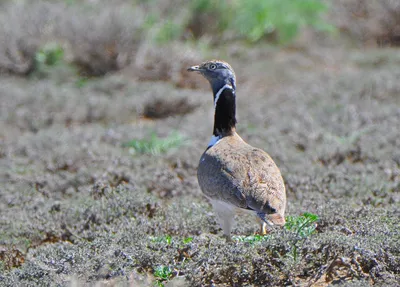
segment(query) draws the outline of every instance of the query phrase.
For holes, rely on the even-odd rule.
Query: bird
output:
[[[220,60],[210,60],[186,69],[191,72],[197,72],[207,79],[210,84],[213,94],[214,110],[214,120],[213,133],[206,149],[200,158],[197,173],[198,182],[203,194],[208,198],[219,221],[223,234],[227,241],[232,241],[231,234],[235,216],[238,211],[244,211],[255,215],[260,224],[260,232],[263,236],[268,233],[274,225],[281,226],[285,224],[286,193],[283,179],[280,170],[272,159],[266,152],[247,143],[240,137],[236,130],[236,78],[234,70],[228,63]]]

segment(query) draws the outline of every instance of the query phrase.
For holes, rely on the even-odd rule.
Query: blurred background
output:
[[[321,286],[334,282],[342,286],[365,286],[373,283],[399,287],[400,128],[400,0],[192,0],[0,0],[0,285],[11,286],[45,285],[52,286],[125,286],[129,283],[135,286],[209,286]],[[296,217],[308,211],[317,215],[319,227],[305,239],[286,227],[266,237],[251,237],[257,227],[247,216],[240,216],[233,232],[239,241],[228,245],[220,238],[221,232],[209,205],[201,194],[196,177],[197,163],[211,136],[213,121],[212,95],[207,82],[200,75],[186,72],[187,67],[215,58],[230,62],[237,75],[238,132],[249,143],[268,152],[281,170],[285,181],[288,199],[287,215]]]
[[[170,81],[178,86],[190,87],[196,84],[181,75],[187,64],[210,57],[238,58],[243,53],[253,47],[273,46],[280,49],[303,49],[321,45],[332,47],[383,47],[399,45],[400,29],[399,2],[391,0],[376,1],[354,0],[344,1],[312,0],[296,1],[288,0],[242,1],[238,0],[226,1],[197,0],[191,1],[136,1],[120,0],[112,1],[89,0],[41,1],[5,0],[0,2],[1,8],[0,71],[23,76],[34,75],[40,78],[52,75],[67,80],[64,76],[75,77],[82,77],[80,83],[89,77],[101,77],[109,73],[126,69],[140,80]],[[64,75],[57,66],[73,69]]]

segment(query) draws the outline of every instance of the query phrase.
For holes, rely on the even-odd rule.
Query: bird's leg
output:
[[[224,234],[224,237],[228,240],[226,241],[231,241],[231,231],[233,226],[234,220],[235,212],[233,208],[229,207],[225,204],[221,204],[220,202],[216,201],[212,202],[212,203],[214,210],[217,214],[219,222]]]
[[[224,234],[224,237],[228,240],[226,241],[231,241],[231,232],[234,220],[234,213],[229,212],[225,211],[226,212],[218,212],[219,222]]]
[[[264,236],[265,235],[268,233],[267,224],[263,221],[261,221],[260,224],[260,234]]]
[[[226,235],[228,234],[224,234],[223,236],[226,240],[227,242],[231,242],[232,240],[231,235],[230,234]]]
[[[267,223],[258,217],[257,216],[258,223],[259,221],[260,229],[259,234],[265,236],[263,235],[267,235],[269,233],[270,229]]]

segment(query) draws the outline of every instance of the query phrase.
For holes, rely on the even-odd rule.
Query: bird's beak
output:
[[[201,67],[200,69],[199,65],[195,65],[197,66],[193,66],[187,69],[187,71],[191,71],[189,72],[196,71],[201,71]]]

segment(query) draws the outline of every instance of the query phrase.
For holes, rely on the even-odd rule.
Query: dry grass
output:
[[[138,52],[135,63],[132,64],[132,72],[139,80],[152,81],[162,80],[165,81],[169,81],[182,88],[187,87],[192,88],[199,87],[199,83],[198,78],[192,75],[188,75],[187,68],[195,63],[201,63],[201,54],[193,48],[178,42],[173,42],[162,46],[154,45],[154,43],[148,42],[141,45]]]
[[[137,50],[142,37],[142,33],[141,28],[145,19],[142,11],[135,9],[130,5],[126,4],[115,5],[115,3],[109,4],[108,2],[92,9],[84,9],[78,6],[69,7],[62,16],[57,25],[56,32],[62,41],[66,41],[72,54],[72,61],[79,67],[81,74],[92,76],[99,76],[104,75],[109,72],[115,71],[127,66]]]
[[[134,5],[126,1],[101,3],[101,6],[91,5],[86,7],[82,4],[69,6],[61,2],[36,1],[32,3],[27,1],[16,4],[12,2],[5,6],[2,12],[0,32],[0,71],[24,75],[31,73],[35,68],[35,59],[37,51],[48,42],[57,42],[65,49],[65,61],[78,67],[79,74],[86,77],[99,76],[125,68],[132,71],[136,78],[143,80],[169,80],[179,86],[195,86],[194,82],[187,82],[182,75],[189,63],[200,60],[199,54],[187,45],[173,42],[156,45],[145,25],[149,11],[146,10],[146,6]],[[25,15],[22,21],[20,15]]]
[[[331,12],[331,21],[343,32],[347,33],[355,40],[365,44],[374,45],[392,45],[396,46],[400,45],[400,4],[398,1],[388,0],[373,1],[365,0],[335,0],[330,2],[332,7]]]
[[[35,68],[35,58],[38,50],[49,42],[57,42],[65,49],[65,61],[78,67],[79,74],[85,76],[102,76],[108,73],[124,69],[130,70],[138,80],[161,80],[170,81],[180,87],[198,87],[197,82],[183,75],[186,67],[192,63],[203,60],[200,51],[181,41],[193,38],[205,38],[214,43],[220,43],[233,36],[222,32],[214,20],[216,11],[220,11],[224,6],[216,6],[209,11],[203,11],[193,4],[169,1],[152,3],[132,3],[126,0],[117,1],[112,3],[99,1],[84,1],[69,5],[64,1],[10,1],[2,3],[0,22],[0,71],[24,75],[31,73]],[[351,0],[331,2],[330,19],[341,31],[348,34],[357,42],[382,45],[398,45],[400,36],[400,5],[395,1],[386,0],[376,1]],[[156,43],[160,35],[164,38],[163,43]],[[174,32],[181,38],[175,39]]]
[[[45,39],[52,36],[53,23],[62,11],[62,6],[43,2],[33,3],[22,3],[5,4],[0,13],[0,71],[5,72],[9,72],[19,74],[29,74],[34,68],[34,61],[36,52]],[[22,22],[21,15],[24,15]]]

